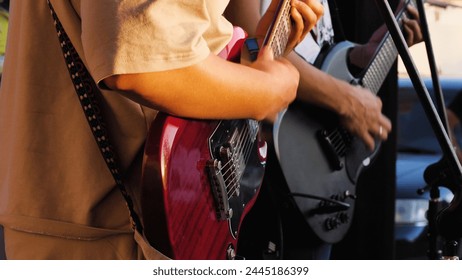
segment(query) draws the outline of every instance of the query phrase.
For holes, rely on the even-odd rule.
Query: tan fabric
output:
[[[129,224],[128,214],[123,198],[116,188],[91,134],[67,72],[46,1],[11,1],[10,27],[0,98],[0,223],[5,226],[7,258],[55,258],[78,259],[132,258],[138,255]],[[191,65],[205,58],[211,51],[217,53],[229,40],[232,30],[231,26],[221,15],[229,0],[129,0],[125,1],[103,0],[60,0],[52,2],[71,39],[97,81],[111,74],[156,71]],[[136,204],[137,199],[144,139],[155,112],[126,99],[115,92],[104,92],[105,103],[103,108],[112,138],[119,153],[129,186]],[[101,242],[106,244],[110,239],[113,246],[94,245]],[[68,250],[65,254],[55,250]]]

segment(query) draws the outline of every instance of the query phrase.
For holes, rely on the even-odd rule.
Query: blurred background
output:
[[[428,240],[428,230],[427,211],[429,207],[429,193],[417,194],[418,190],[423,188],[429,183],[424,180],[423,175],[428,166],[442,159],[442,152],[428,118],[424,111],[418,95],[415,91],[402,61],[400,58],[398,63],[399,79],[399,106],[398,131],[398,145],[396,207],[395,216],[395,250],[397,259],[429,259],[429,249],[436,244]],[[449,104],[462,89],[462,0],[426,0],[425,9],[432,45],[445,104]],[[410,48],[411,55],[418,70],[431,96],[435,100],[425,44],[421,43]],[[446,208],[454,196],[446,187],[440,186],[440,209]],[[442,249],[444,244],[442,239],[438,235],[436,242],[438,250]],[[462,139],[461,132],[459,128],[456,132],[458,140]],[[462,256],[459,247],[458,257]]]

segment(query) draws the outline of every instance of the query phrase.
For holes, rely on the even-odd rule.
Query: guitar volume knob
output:
[[[350,218],[348,214],[349,213],[340,213],[339,215],[339,219],[342,224],[348,223],[350,219]]]
[[[335,217],[330,217],[332,218],[327,218],[325,221],[325,226],[327,230],[331,230],[335,229],[339,226],[340,222],[340,220],[339,219]]]

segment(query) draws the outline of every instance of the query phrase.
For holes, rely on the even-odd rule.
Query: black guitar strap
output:
[[[122,194],[126,202],[131,220],[133,229],[141,233],[144,231],[139,217],[134,208],[132,199],[128,193],[123,182],[122,176],[116,154],[112,145],[102,117],[98,99],[101,93],[97,86],[74,47],[66,33],[53,8],[49,0],[47,0],[54,22],[66,64],[73,84],[86,118],[103,157],[115,181],[118,188]]]

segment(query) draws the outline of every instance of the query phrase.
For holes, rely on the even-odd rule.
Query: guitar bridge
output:
[[[209,140],[211,159],[207,161],[206,166],[207,172],[216,206],[217,220],[223,220],[233,218],[233,209],[230,203],[230,199],[237,198],[241,196],[241,178],[247,165],[249,154],[257,137],[258,129],[258,123],[250,120],[221,122]]]
[[[216,206],[217,220],[224,220],[228,219],[232,217],[232,210],[229,205],[228,195],[226,190],[226,186],[222,171],[222,166],[221,161],[217,160],[218,159],[214,159],[208,161],[206,165],[207,172],[209,176],[212,191]]]

